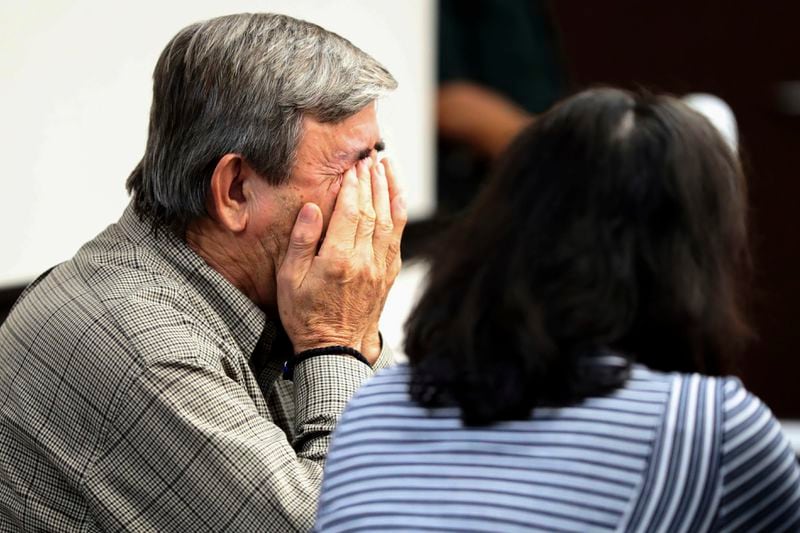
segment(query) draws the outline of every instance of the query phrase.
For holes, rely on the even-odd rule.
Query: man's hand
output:
[[[393,171],[386,158],[378,164],[369,159],[361,161],[345,173],[324,241],[317,254],[323,223],[320,207],[312,203],[303,205],[294,226],[286,255],[277,275],[277,293],[280,318],[296,352],[331,345],[346,345],[361,351],[372,364],[380,354],[377,325],[386,296],[400,269],[400,240],[407,218],[404,199],[397,185]]]

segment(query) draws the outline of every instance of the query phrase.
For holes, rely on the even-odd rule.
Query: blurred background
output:
[[[313,21],[346,37],[384,63],[397,78],[401,88],[380,105],[381,122],[391,155],[397,162],[408,193],[412,220],[404,244],[407,267],[388,301],[383,330],[392,345],[402,347],[402,324],[424,272],[424,255],[431,238],[467,205],[483,184],[490,166],[517,131],[560,98],[587,86],[604,84],[676,94],[709,93],[725,102],[736,118],[740,151],[749,177],[754,258],[756,273],[752,314],[758,335],[739,364],[739,374],[747,386],[770,406],[792,435],[798,435],[800,414],[798,393],[800,330],[800,238],[800,182],[795,175],[795,160],[800,149],[800,37],[795,26],[800,17],[800,3],[701,0],[652,3],[629,0],[609,0],[604,2],[505,0],[240,1],[155,2],[117,3],[83,0],[66,3],[39,1],[0,4],[0,151],[4,171],[0,185],[0,321],[25,285],[43,270],[71,256],[81,244],[118,218],[127,202],[123,182],[144,151],[152,69],[163,46],[178,29],[196,20],[239,11],[276,11]]]
[[[800,188],[796,168],[800,139],[800,34],[795,30],[800,14],[799,2],[679,1],[652,3],[623,0],[602,2],[501,0],[440,1],[437,22],[437,213],[431,220],[414,223],[406,235],[407,256],[424,255],[427,236],[445,226],[479,189],[489,167],[513,134],[559,98],[588,86],[607,85],[684,95],[707,93],[720,98],[734,114],[738,129],[739,148],[749,180],[755,276],[752,315],[758,336],[738,364],[738,372],[749,389],[758,394],[791,429],[799,429],[790,419],[800,418],[800,397],[797,391],[800,363],[796,348],[800,343],[800,240],[796,234],[800,227]]]

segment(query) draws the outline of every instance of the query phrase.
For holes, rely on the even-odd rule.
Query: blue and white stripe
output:
[[[530,420],[506,422],[483,428],[464,428],[456,408],[424,409],[413,402],[408,395],[409,368],[402,365],[379,374],[356,394],[339,423],[328,458],[317,523],[318,531],[655,531],[792,531],[800,529],[800,477],[794,456],[774,417],[760,401],[745,391],[736,378],[718,379],[695,375],[663,374],[637,366],[626,386],[606,397],[591,398],[574,407],[537,409]]]

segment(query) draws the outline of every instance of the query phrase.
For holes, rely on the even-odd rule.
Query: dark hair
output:
[[[573,96],[544,114],[519,135],[501,159],[495,174],[464,217],[446,233],[445,243],[432,257],[429,284],[407,324],[406,350],[413,370],[411,395],[427,407],[451,402],[460,406],[465,424],[482,424],[497,420],[527,418],[536,405],[567,405],[608,390],[599,373],[581,371],[587,358],[608,351],[655,369],[713,374],[724,372],[727,356],[742,347],[750,332],[739,303],[739,284],[749,269],[746,222],[746,185],[739,161],[711,123],[675,98],[593,88]]]

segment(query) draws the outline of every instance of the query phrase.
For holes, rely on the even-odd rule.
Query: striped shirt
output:
[[[403,365],[385,371],[371,380],[352,398],[334,435],[327,462],[318,513],[317,530],[326,532],[391,530],[426,531],[800,531],[800,470],[790,446],[770,410],[735,379],[660,373],[636,365],[626,385],[608,396],[590,398],[572,407],[536,409],[530,419],[499,423],[488,427],[464,428],[457,407],[420,408],[408,395],[409,366]]]

